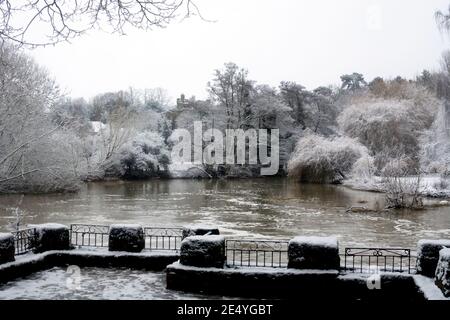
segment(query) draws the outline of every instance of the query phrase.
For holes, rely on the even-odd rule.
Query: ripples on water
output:
[[[358,245],[403,246],[414,247],[420,238],[450,238],[450,207],[442,207],[418,211],[409,211],[383,212],[384,198],[382,194],[351,190],[342,186],[302,184],[283,178],[265,178],[242,180],[156,180],[132,182],[116,182],[90,183],[78,194],[25,196],[21,207],[25,212],[24,223],[33,223],[56,222],[68,224],[73,223],[90,223],[107,224],[119,222],[137,222],[147,225],[174,226],[183,226],[197,224],[205,224],[219,227],[223,233],[236,236],[289,238],[298,235],[336,235],[344,245]],[[0,196],[0,229],[6,229],[6,225],[15,219],[7,208],[16,204],[19,196]],[[380,211],[367,213],[347,213],[346,209],[352,206],[363,206]]]

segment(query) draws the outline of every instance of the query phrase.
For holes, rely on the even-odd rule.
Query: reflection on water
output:
[[[296,235],[336,235],[344,245],[363,245],[402,246],[414,247],[419,238],[450,238],[450,207],[442,207],[419,211],[407,211],[385,212],[380,209],[384,207],[384,198],[382,194],[350,190],[342,186],[303,184],[284,178],[267,178],[265,179],[233,180],[156,180],[133,182],[108,182],[88,184],[82,191],[76,194],[54,195],[35,195],[25,196],[21,208],[25,210],[24,223],[58,222],[68,224],[76,222],[106,224],[121,222],[137,222],[147,225],[174,226],[183,226],[195,224],[204,224],[218,226],[224,234],[252,237],[270,237],[289,238]],[[15,205],[20,196],[0,196],[0,228],[6,230],[7,224],[14,220],[14,215],[7,208]],[[347,213],[346,209],[352,206],[364,206],[378,211],[375,212]]]

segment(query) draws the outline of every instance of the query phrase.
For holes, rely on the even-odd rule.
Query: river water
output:
[[[242,237],[257,238],[273,237],[287,239],[297,235],[336,235],[342,245],[415,247],[418,240],[422,238],[450,238],[450,207],[439,207],[416,211],[405,210],[384,212],[384,198],[383,194],[352,190],[343,186],[302,184],[286,178],[260,178],[243,180],[157,180],[126,182],[120,181],[87,184],[79,193],[73,194],[45,195],[28,195],[23,198],[19,208],[23,211],[23,224],[54,222],[66,224],[77,223],[109,224],[114,223],[140,223],[150,226],[175,226],[206,225],[219,227],[223,234]],[[15,195],[2,195],[0,199],[0,230],[7,231],[9,223],[15,220],[14,212],[10,210],[20,202],[21,196]],[[345,212],[351,206],[365,207],[375,210],[374,212]]]

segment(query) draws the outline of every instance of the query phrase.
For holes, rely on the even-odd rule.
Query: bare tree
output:
[[[410,176],[408,175],[409,171],[408,164],[405,156],[391,161],[387,164],[382,173],[382,182],[385,193],[386,204],[388,208],[400,209],[404,208],[415,209],[419,209],[423,208],[423,201],[421,191],[421,183],[422,179],[421,174],[418,170],[416,175]]]
[[[19,199],[15,207],[7,208],[12,212],[14,216],[14,220],[9,223],[9,229],[14,232],[19,231],[24,219],[24,210],[20,208],[23,202],[24,196],[23,194],[22,194]]]
[[[386,192],[385,196],[387,207],[390,208],[400,209],[402,208],[419,209],[423,208],[423,200],[420,191],[421,180],[421,176],[419,175],[415,177],[402,177],[396,176],[383,178],[383,184]]]
[[[31,46],[43,46],[53,44],[72,39],[94,28],[98,28],[121,34],[125,34],[127,28],[131,27],[146,30],[156,27],[164,27],[183,12],[185,18],[195,14],[201,16],[196,4],[191,0],[63,0],[0,0],[0,38],[1,42],[8,40],[17,44]]]
[[[249,107],[250,94],[253,89],[254,82],[248,79],[248,71],[239,67],[234,63],[225,63],[225,69],[223,70],[216,69],[213,81],[208,83],[208,90],[213,100],[225,109],[227,118],[227,128],[240,127],[241,124],[244,117],[245,109]]]

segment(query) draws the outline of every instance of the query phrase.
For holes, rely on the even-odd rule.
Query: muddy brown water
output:
[[[342,245],[365,246],[415,247],[418,240],[424,238],[450,238],[450,207],[439,207],[416,211],[407,210],[387,212],[383,210],[384,204],[384,194],[352,190],[343,186],[308,184],[301,184],[286,178],[262,178],[241,180],[156,180],[127,182],[119,181],[86,184],[77,194],[35,195],[28,195],[24,197],[20,207],[23,212],[23,225],[39,223],[56,222],[65,224],[76,223],[108,224],[115,223],[140,223],[150,226],[173,226],[206,225],[219,227],[222,233],[239,237],[258,238],[273,237],[287,239],[297,235],[336,235]],[[14,209],[20,201],[20,195],[1,195],[0,200],[0,230],[7,231],[9,224],[15,221]],[[374,211],[368,212],[346,212],[351,206],[365,207]]]

